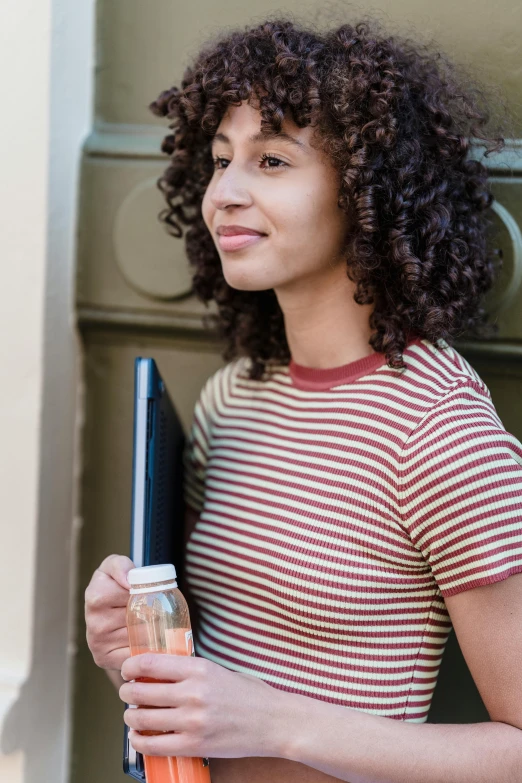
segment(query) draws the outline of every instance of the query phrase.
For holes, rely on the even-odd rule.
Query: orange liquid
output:
[[[210,770],[201,758],[149,756],[144,755],[145,773],[147,783],[211,783]],[[171,629],[166,632],[167,649],[162,652],[145,647],[131,647],[131,656],[151,651],[159,654],[164,653],[182,655],[193,655],[193,649],[192,636],[188,628]],[[144,682],[167,682],[144,677],[138,680]],[[140,733],[150,735],[156,732],[144,731]]]

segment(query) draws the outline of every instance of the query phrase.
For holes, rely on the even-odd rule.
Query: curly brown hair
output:
[[[354,300],[359,304],[374,304],[369,345],[385,355],[388,367],[405,367],[402,354],[411,333],[437,343],[442,339],[450,344],[461,335],[493,337],[499,328],[489,322],[483,302],[502,264],[501,250],[488,247],[493,197],[488,187],[486,166],[468,155],[475,144],[486,148],[486,157],[506,146],[502,134],[485,132],[492,113],[482,87],[459,75],[459,67],[429,43],[379,33],[379,22],[366,18],[356,25],[344,24],[325,34],[286,18],[274,18],[250,28],[223,32],[204,46],[184,74],[180,85],[163,91],[149,107],[154,114],[173,120],[161,147],[172,161],[157,183],[169,206],[158,215],[173,236],[183,237],[182,224],[190,227],[185,234],[186,250],[193,272],[193,290],[201,301],[217,303],[217,314],[205,317],[227,343],[222,357],[227,360],[243,354],[251,358],[250,378],[260,380],[273,364],[288,364],[290,357],[282,312],[274,291],[239,291],[226,284],[216,246],[201,214],[202,199],[215,170],[209,144],[228,106],[247,100],[260,110],[262,130],[280,131],[286,111],[300,128],[312,124],[318,143],[341,173],[338,204],[351,218],[351,230],[347,240],[347,275],[355,284]]]

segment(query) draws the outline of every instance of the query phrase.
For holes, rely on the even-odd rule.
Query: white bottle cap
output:
[[[171,583],[176,581],[176,571],[174,565],[170,564],[157,565],[138,567],[130,570],[126,576],[131,587],[147,584],[153,584],[161,582],[169,582]]]

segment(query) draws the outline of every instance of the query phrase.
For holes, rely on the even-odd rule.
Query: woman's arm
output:
[[[447,598],[446,602],[462,651],[491,718],[491,723],[465,724],[415,724],[372,715],[291,694],[285,699],[287,747],[282,750],[284,757],[295,760],[351,783],[520,783],[522,775],[522,574],[516,574],[500,582],[475,588]]]
[[[416,724],[397,721],[315,701],[312,707],[308,698],[291,694],[286,706],[289,724],[294,733],[283,756],[315,768],[338,779],[352,783],[520,783],[522,776],[522,730],[500,722],[464,725],[454,724]]]
[[[127,681],[120,690],[120,698],[128,703],[153,705],[163,709],[128,709],[123,719],[134,729],[173,732],[154,736],[133,735],[133,747],[148,755],[197,756],[213,758],[235,758],[247,756],[282,757],[308,765],[343,781],[354,783],[519,783],[522,776],[522,574],[514,574],[500,582],[468,590],[445,599],[460,645],[493,722],[463,725],[418,724],[377,716],[279,690],[251,675],[236,673],[207,660],[182,656],[141,655],[126,660],[121,671],[125,680],[147,677],[170,681],[171,685]]]

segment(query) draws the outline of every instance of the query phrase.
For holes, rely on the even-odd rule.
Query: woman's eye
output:
[[[267,166],[267,168],[280,168],[284,167],[288,165],[282,160],[275,156],[263,153],[261,157],[259,162],[261,163],[265,161],[274,161],[282,165],[272,166]]]
[[[215,169],[219,169],[220,168],[219,165],[220,161],[222,161],[226,160],[226,159],[218,157],[214,158],[213,159],[214,167]]]
[[[263,153],[259,161],[260,164],[266,161],[274,162],[278,165],[268,165],[264,168],[267,170],[279,169],[287,166],[288,164],[277,157],[269,154]],[[230,162],[226,159],[219,157],[215,157],[217,158],[213,158],[214,168],[219,170],[221,169],[220,165],[219,165],[221,161]]]

